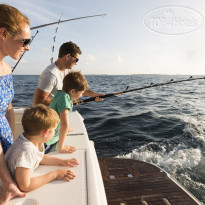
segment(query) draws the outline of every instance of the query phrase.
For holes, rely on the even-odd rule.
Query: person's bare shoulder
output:
[[[4,71],[5,75],[7,75],[11,73],[12,71],[10,65],[4,61],[3,63],[4,67]]]

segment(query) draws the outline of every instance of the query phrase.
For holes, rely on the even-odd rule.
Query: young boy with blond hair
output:
[[[16,140],[12,146],[7,150],[5,157],[7,165],[12,177],[14,178],[19,188],[23,191],[28,192],[38,188],[43,185],[51,181],[56,179],[60,180],[69,181],[75,178],[73,172],[67,169],[59,169],[40,176],[32,177],[32,171],[40,165],[38,164],[49,165],[55,165],[71,167],[78,165],[77,159],[63,159],[59,158],[49,155],[44,154],[44,143],[50,140],[54,136],[57,125],[59,121],[58,114],[52,109],[47,106],[42,104],[38,104],[30,107],[25,110],[22,119],[22,123],[24,131]]]
[[[68,132],[72,131],[69,126],[69,115],[72,111],[73,105],[73,101],[76,100],[81,97],[84,91],[88,88],[88,84],[84,76],[85,75],[82,75],[80,71],[72,71],[66,75],[63,80],[63,86],[62,90],[58,90],[54,95],[54,97],[49,106],[49,107],[53,109],[57,112],[60,117],[60,121],[56,130],[55,135],[49,142],[45,143],[46,149],[46,153],[51,151],[58,150],[62,153],[71,153],[75,151],[76,147],[65,145],[66,134],[67,136]]]

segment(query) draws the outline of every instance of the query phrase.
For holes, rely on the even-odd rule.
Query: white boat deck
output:
[[[51,155],[63,158],[76,158],[80,165],[73,168],[69,168],[75,173],[76,177],[73,181],[67,182],[60,180],[56,180],[49,183],[43,186],[38,189],[28,193],[25,198],[16,198],[10,201],[8,205],[43,205],[47,204],[52,205],[92,205],[106,205],[107,203],[104,187],[96,153],[94,147],[93,142],[89,140],[81,115],[77,112],[73,112],[70,117],[70,126],[74,131],[68,135],[66,140],[66,144],[75,146],[78,150],[71,154],[64,154],[57,152],[52,152]],[[41,175],[50,171],[61,168],[62,167],[56,166],[49,166],[41,165],[34,171],[33,176]],[[23,109],[15,109],[16,123],[16,130],[15,137],[22,132],[22,128],[20,122]]]

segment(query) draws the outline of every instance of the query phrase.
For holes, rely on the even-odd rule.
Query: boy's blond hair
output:
[[[22,119],[22,123],[24,131],[26,135],[31,136],[39,135],[41,132],[41,131],[54,128],[58,123],[59,121],[59,117],[55,110],[52,109],[45,105],[41,104],[37,104],[29,107],[26,109],[25,110]]]
[[[77,91],[83,91],[87,89],[88,88],[88,84],[84,76],[80,71],[72,71],[70,72],[64,77],[63,82],[63,89],[65,92],[69,92],[70,90],[75,89]]]

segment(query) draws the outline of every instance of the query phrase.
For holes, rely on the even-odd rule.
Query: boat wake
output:
[[[185,123],[185,127],[183,130],[183,134],[174,137],[170,139],[166,139],[160,142],[152,142],[132,150],[132,152],[125,155],[118,155],[117,157],[136,159],[148,162],[157,165],[163,169],[178,181],[200,200],[205,204],[205,198],[204,194],[205,190],[205,159],[203,155],[205,152],[205,117],[194,117],[190,118],[181,116],[174,116],[181,120]]]

